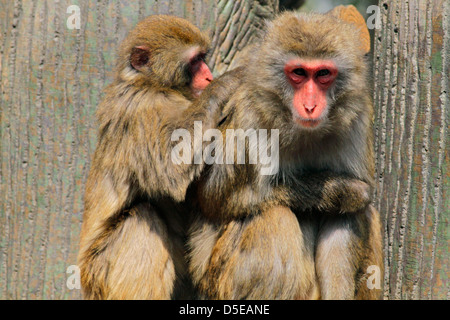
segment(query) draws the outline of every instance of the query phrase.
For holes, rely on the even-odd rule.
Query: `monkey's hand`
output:
[[[371,201],[371,188],[370,184],[355,178],[331,172],[324,171],[322,172],[312,172],[295,175],[294,179],[278,181],[278,185],[272,189],[271,196],[265,200],[270,204],[282,205],[291,207],[295,211],[302,212],[306,211],[317,210],[321,212],[333,214],[340,213],[356,213],[362,211]]]
[[[371,201],[370,192],[371,194],[371,189],[370,185],[363,181],[353,178],[338,177],[325,181],[322,191],[322,198],[318,205],[319,209],[322,209],[328,212],[353,213],[359,212],[367,207]]]
[[[208,111],[212,115],[213,119],[212,127],[215,127],[224,122],[229,112],[224,108],[230,99],[232,95],[236,92],[238,87],[243,83],[243,68],[239,67],[225,73],[219,77],[213,80],[211,84],[205,89],[197,101],[197,105],[201,108]]]

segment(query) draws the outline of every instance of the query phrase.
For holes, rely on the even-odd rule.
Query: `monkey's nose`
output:
[[[304,107],[307,113],[312,113],[316,107],[318,105],[305,105],[304,103]]]

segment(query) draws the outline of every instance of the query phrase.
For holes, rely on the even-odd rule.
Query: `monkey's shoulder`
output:
[[[107,88],[105,97],[99,105],[98,109],[106,109],[110,111],[117,108],[124,109],[131,111],[136,109],[151,110],[160,109],[164,110],[171,109],[175,106],[177,110],[187,108],[192,102],[186,96],[179,92],[170,88],[145,86],[146,87],[141,87],[133,85],[125,85],[121,83],[111,85]]]
[[[255,85],[251,85],[247,83],[243,83],[240,87],[229,99],[223,109],[225,114],[229,114],[231,119],[229,123],[238,128],[245,129],[270,129],[276,124],[275,120],[279,118],[281,113],[290,112],[286,107],[285,109],[278,107],[283,104],[279,96],[274,92],[265,88]]]

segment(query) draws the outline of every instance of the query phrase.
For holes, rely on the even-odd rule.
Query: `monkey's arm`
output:
[[[281,200],[285,204],[294,209],[301,209],[302,211],[316,209],[322,212],[333,213],[353,213],[358,212],[367,207],[371,200],[371,186],[367,183],[358,179],[340,174],[326,172],[317,172],[304,174],[296,176],[287,183],[274,187],[272,198]]]
[[[194,179],[199,176],[204,167],[203,153],[207,143],[203,141],[203,135],[206,130],[217,127],[225,116],[222,111],[229,98],[241,83],[241,75],[242,69],[238,68],[215,79],[203,92],[199,98],[177,115],[170,114],[166,116],[162,111],[160,116],[169,118],[164,121],[152,122],[160,136],[155,139],[161,144],[152,150],[152,157],[153,163],[150,167],[153,177],[141,181],[154,181],[154,183],[148,184],[149,194],[169,196],[179,201],[184,200],[187,188]],[[201,130],[195,129],[199,124],[201,122]]]
[[[219,77],[213,80],[211,84],[206,88],[198,99],[194,103],[193,109],[197,112],[202,113],[207,112],[211,117],[211,122],[209,125],[214,128],[218,126],[224,119],[227,115],[224,111],[224,107],[228,102],[230,98],[233,94],[243,82],[244,76],[244,67],[239,67],[225,73]],[[190,113],[187,109],[186,113]]]

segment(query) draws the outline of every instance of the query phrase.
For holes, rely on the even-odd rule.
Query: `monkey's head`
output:
[[[175,16],[159,15],[154,15],[143,20],[131,31],[119,50],[118,72],[119,79],[134,83],[150,83],[153,87],[173,88],[181,92],[194,97],[199,95],[214,78],[204,60],[210,45],[209,39],[196,27],[186,20]]]
[[[347,22],[336,16],[335,12],[324,14],[303,14],[291,12],[285,12],[269,24],[260,48],[254,60],[260,63],[251,63],[250,70],[251,82],[259,85],[277,95],[282,102],[284,112],[291,113],[293,129],[299,132],[315,132],[349,125],[360,111],[361,101],[352,102],[366,90],[366,68],[365,55],[368,49],[359,29],[352,23]]]

